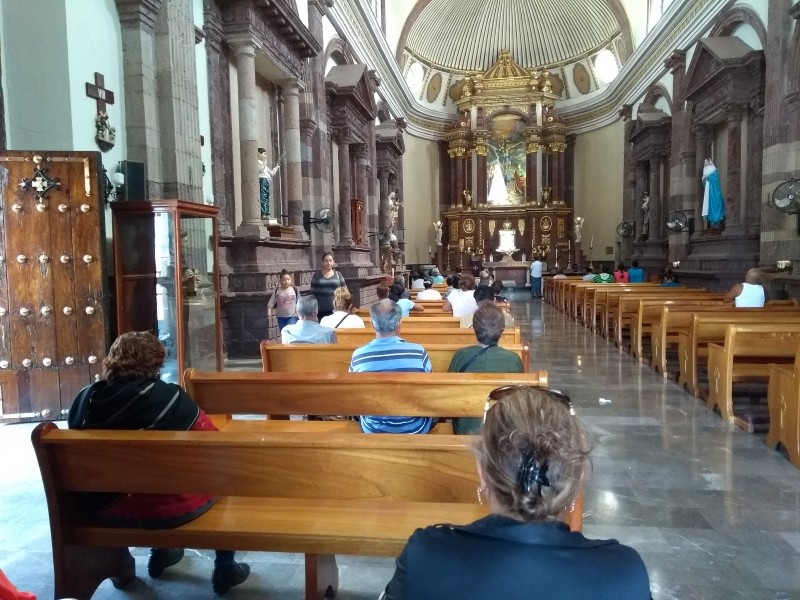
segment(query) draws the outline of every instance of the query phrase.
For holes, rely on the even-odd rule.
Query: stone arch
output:
[[[756,12],[751,8],[747,6],[737,6],[730,9],[721,15],[710,32],[709,37],[720,37],[731,36],[737,25],[744,24],[748,24],[756,31],[763,50],[767,45],[767,34],[765,26]]]
[[[325,49],[325,57],[324,64],[326,65],[332,58],[337,65],[354,64],[356,63],[348,43],[344,40],[338,37],[333,37],[330,41]]]
[[[664,98],[668,105],[670,110],[670,115],[674,114],[674,107],[671,94],[663,84],[658,83],[651,86],[648,90],[642,102],[642,104],[654,106],[659,98]]]

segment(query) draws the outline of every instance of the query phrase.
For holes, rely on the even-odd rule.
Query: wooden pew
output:
[[[403,326],[400,332],[400,336],[407,341],[425,345],[429,344],[442,343],[460,344],[462,347],[475,344],[475,332],[471,329],[438,329],[419,326],[411,327]],[[363,345],[375,338],[375,332],[364,329],[340,329],[336,332],[338,343],[353,345]],[[522,343],[519,326],[504,330],[499,341],[501,348],[510,345],[518,345]]]
[[[699,385],[700,368],[705,364],[704,360],[708,355],[708,346],[713,343],[720,343],[724,342],[728,324],[768,324],[778,323],[782,326],[789,326],[800,321],[800,314],[796,311],[776,311],[761,309],[744,309],[740,308],[719,312],[701,312],[693,315],[688,331],[679,332],[678,350],[680,363],[679,384],[686,386],[691,394],[704,400],[708,400],[708,390]]]
[[[684,369],[680,349],[678,351],[678,364],[673,371],[669,368],[668,359],[670,349],[679,346],[680,334],[689,332],[691,328],[694,314],[713,314],[718,313],[725,314],[736,310],[736,314],[755,314],[767,310],[787,314],[793,312],[798,313],[797,309],[790,306],[778,306],[774,307],[770,304],[763,309],[755,308],[745,308],[737,309],[732,306],[700,305],[687,307],[679,306],[663,306],[661,316],[651,324],[651,345],[652,353],[651,366],[664,377],[674,374],[681,383],[688,388],[691,377],[688,372],[688,366]],[[717,341],[724,339],[720,337]]]
[[[604,337],[608,338],[609,318],[609,311],[608,306],[611,298],[624,293],[643,293],[647,291],[660,291],[659,287],[652,284],[595,284],[594,289],[588,289],[584,292],[585,296],[584,306],[585,312],[583,317],[584,325],[593,331],[601,333]],[[597,319],[601,320],[598,327]]]
[[[640,300],[659,299],[679,299],[684,302],[698,301],[696,302],[711,301],[722,302],[724,294],[710,294],[703,290],[678,289],[673,294],[661,292],[656,293],[650,292],[635,293],[619,295],[609,301],[609,305],[615,304],[614,312],[608,318],[613,329],[613,339],[616,346],[622,348],[625,329],[629,327],[637,312]],[[676,288],[661,288],[668,290]]]
[[[707,404],[710,409],[718,408],[723,419],[751,433],[753,432],[752,424],[745,418],[734,413],[733,404],[733,388],[735,383],[748,382],[767,382],[770,374],[770,363],[793,364],[800,347],[800,324],[796,319],[794,323],[751,324],[727,324],[723,345],[712,343],[708,345],[708,362],[709,388]]]
[[[692,309],[701,306],[712,306],[720,309],[725,306],[721,300],[717,299],[712,294],[710,299],[639,299],[635,315],[631,319],[630,325],[631,329],[631,353],[640,362],[644,362],[644,340],[649,338],[652,334],[652,326],[656,323],[660,322],[663,308],[668,305],[671,309],[682,308]],[[651,345],[651,359],[653,354]],[[677,344],[677,335],[674,342]]]
[[[323,345],[313,344],[285,345],[264,340],[260,343],[263,372],[348,372],[352,353],[359,345]],[[425,348],[431,361],[433,372],[447,372],[454,353],[466,346],[454,344],[426,344]],[[525,372],[529,372],[530,354],[529,344],[507,346],[506,349],[516,353],[521,359]]]
[[[188,368],[184,375],[186,391],[205,412],[211,416],[219,428],[226,431],[324,431],[357,433],[361,431],[359,424],[352,421],[287,421],[289,415],[397,415],[443,417],[482,417],[487,395],[495,388],[511,384],[547,387],[547,371],[541,371],[517,374],[457,373],[364,373],[332,372],[322,373],[204,372]],[[234,420],[233,415],[266,415],[268,420]],[[435,433],[452,433],[451,423],[438,423]]]
[[[305,553],[306,600],[320,600],[337,592],[338,578],[335,554],[397,556],[415,529],[441,522],[468,523],[487,514],[489,508],[477,504],[475,490],[478,484],[471,436],[304,434],[138,431],[89,431],[59,430],[53,423],[42,423],[31,435],[43,478],[51,525],[56,597],[89,598],[103,579],[110,577],[119,587],[135,578],[134,561],[127,547],[181,547]],[[217,504],[196,520],[174,529],[131,529],[108,527],[81,513],[76,492],[111,492],[208,494],[221,497]]]
[[[797,351],[793,367],[774,364],[770,364],[768,391],[767,395],[770,419],[770,425],[766,443],[774,449],[779,443],[785,448],[792,464],[800,469],[800,350]]]
[[[446,312],[442,310],[440,302],[438,306],[428,306],[427,303],[419,303],[425,305],[425,311],[412,311],[413,318],[425,318],[436,317],[441,318],[448,317],[452,317],[452,312]],[[363,306],[365,307],[360,307],[355,310],[355,314],[360,316],[367,322],[370,317],[370,313],[369,306]],[[405,318],[412,318],[410,315]]]
[[[593,305],[596,291],[601,291],[607,293],[613,290],[628,289],[651,288],[656,289],[656,285],[647,283],[635,284],[622,284],[610,283],[606,284],[586,283],[577,285],[576,294],[575,319],[581,321],[588,327],[592,328],[590,315]]]

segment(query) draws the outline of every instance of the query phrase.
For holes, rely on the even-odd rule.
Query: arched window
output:
[[[615,55],[608,49],[604,49],[594,58],[594,69],[597,77],[601,84],[606,85],[612,82],[617,76],[619,72],[619,67]]]
[[[653,28],[672,2],[672,0],[649,0],[648,5],[647,28],[648,33]]]

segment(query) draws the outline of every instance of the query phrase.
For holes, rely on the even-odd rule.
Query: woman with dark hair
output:
[[[395,281],[389,290],[388,298],[398,304],[402,311],[402,318],[408,317],[411,312],[420,312],[424,311],[424,306],[415,303],[411,300],[404,297],[405,288],[403,284]]]
[[[333,302],[335,290],[340,287],[347,287],[344,278],[339,271],[335,269],[335,261],[331,252],[325,252],[322,256],[322,266],[320,271],[315,272],[311,279],[310,286],[311,294],[316,297],[318,304],[318,318],[321,319],[332,314],[334,310]]]
[[[478,496],[490,504],[491,515],[467,525],[437,525],[415,531],[396,563],[396,571],[385,592],[386,600],[433,598],[440,600],[460,600],[476,598],[532,598],[554,600],[646,600],[651,597],[646,567],[636,551],[613,540],[589,540],[579,532],[573,532],[558,518],[571,507],[581,490],[589,468],[589,445],[586,433],[578,422],[565,395],[540,388],[511,386],[494,390],[487,400],[484,422],[476,447],[480,484]]]
[[[192,399],[177,385],[161,381],[158,376],[166,355],[164,347],[154,335],[148,332],[129,332],[118,336],[103,363],[105,378],[81,390],[74,401],[69,413],[68,424],[71,429],[160,430],[175,431],[215,431],[216,427]],[[151,529],[178,527],[202,515],[217,501],[209,496],[95,493],[86,497],[84,505],[101,521],[112,526]],[[212,579],[213,590],[220,595],[246,580],[251,568],[245,563],[235,563],[233,550],[217,550]],[[178,563],[184,555],[183,549],[165,548],[151,548],[147,566],[150,577],[159,578],[166,568]]]
[[[614,282],[617,283],[629,283],[629,275],[626,267],[623,262],[618,264],[617,270],[613,272]]]

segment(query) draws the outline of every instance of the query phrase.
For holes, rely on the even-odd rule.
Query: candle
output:
[[[432,248],[429,244],[429,254],[433,253],[432,252]]]
[[[572,252],[571,251],[571,240],[568,240],[568,251]]]
[[[593,248],[593,237],[592,235],[590,242],[590,249]]]

